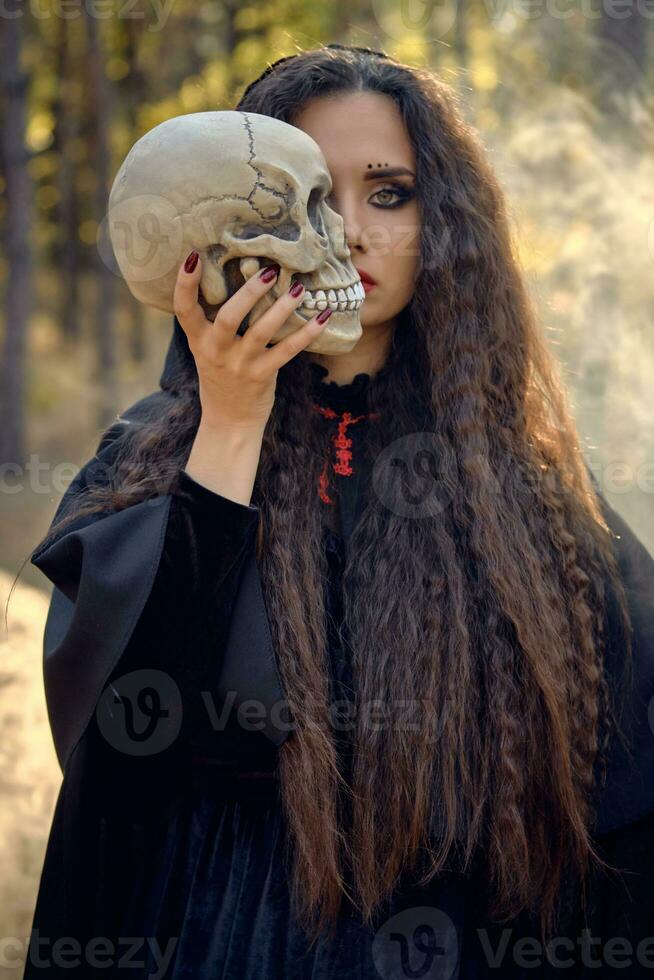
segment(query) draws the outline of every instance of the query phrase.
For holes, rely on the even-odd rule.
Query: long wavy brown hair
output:
[[[294,727],[279,751],[279,776],[288,828],[289,871],[296,910],[313,940],[334,922],[346,896],[370,922],[407,871],[424,884],[446,867],[469,868],[482,853],[489,887],[489,914],[495,918],[538,912],[544,936],[555,924],[562,881],[571,874],[583,882],[592,861],[604,865],[592,841],[593,793],[606,772],[605,751],[618,714],[604,666],[608,588],[614,590],[630,657],[631,625],[609,530],[584,459],[554,359],[543,339],[511,241],[504,198],[477,133],[465,122],[454,91],[431,73],[367,50],[327,46],[284,59],[248,88],[237,107],[290,122],[310,98],[366,90],[384,94],[397,105],[414,148],[422,223],[422,269],[415,294],[397,321],[388,362],[369,384],[369,409],[381,415],[370,434],[375,484],[351,538],[343,573],[345,633],[351,649],[357,701],[352,774],[345,779],[330,711],[325,612],[326,565],[317,487],[327,436],[311,406],[309,357],[304,351],[280,370],[252,499],[261,511],[257,551],[272,633]],[[167,413],[134,430],[117,456],[111,487],[90,489],[83,505],[64,520],[108,505],[116,510],[172,488],[189,454],[200,417],[197,374],[191,368],[180,376]],[[372,723],[365,707],[422,705],[420,724]],[[411,445],[417,440],[414,464],[400,464],[392,446]],[[425,493],[424,441],[435,492]]]

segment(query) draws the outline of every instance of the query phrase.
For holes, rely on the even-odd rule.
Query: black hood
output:
[[[175,390],[178,386],[180,378],[188,375],[190,369],[191,373],[196,370],[193,356],[188,345],[187,337],[176,316],[173,316],[173,330],[166,355],[163,369],[159,381],[160,387],[164,390]]]

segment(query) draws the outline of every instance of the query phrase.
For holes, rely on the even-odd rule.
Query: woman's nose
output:
[[[346,241],[350,249],[362,247],[363,231],[360,221],[356,215],[351,212],[347,212],[342,215],[344,224]]]
[[[361,218],[353,201],[347,202],[343,196],[337,197],[333,192],[328,202],[331,208],[339,214],[343,222],[345,243],[351,250],[363,247],[363,239],[365,234],[362,224]]]

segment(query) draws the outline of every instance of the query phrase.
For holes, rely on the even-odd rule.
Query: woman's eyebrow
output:
[[[363,180],[372,180],[381,177],[393,177],[405,175],[416,177],[407,167],[398,166],[400,167],[384,168],[376,168],[368,170],[364,173]]]

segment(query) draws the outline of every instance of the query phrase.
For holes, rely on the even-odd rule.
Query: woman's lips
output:
[[[375,280],[366,273],[358,269],[357,270],[358,274],[359,274],[364,291],[366,293],[370,292],[377,284]]]

